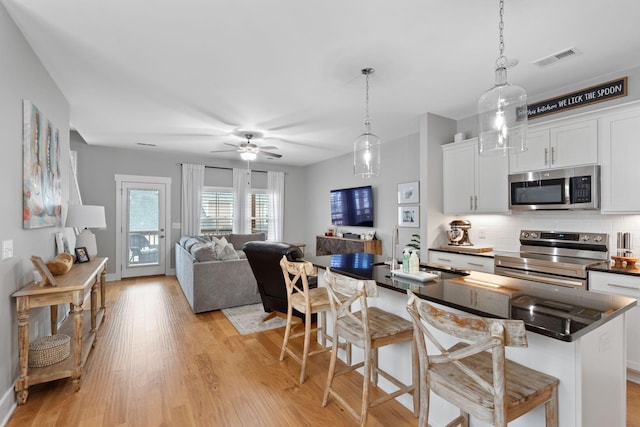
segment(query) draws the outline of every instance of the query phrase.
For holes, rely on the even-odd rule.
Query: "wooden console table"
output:
[[[333,254],[365,252],[377,255],[382,255],[382,247],[381,240],[367,240],[348,238],[344,238],[329,236],[322,236],[318,235],[316,238],[316,256]]]
[[[96,331],[103,321],[106,310],[105,290],[107,258],[98,258],[87,263],[75,264],[68,273],[55,277],[59,286],[54,287],[50,285],[41,286],[32,282],[11,295],[17,299],[18,327],[19,374],[15,387],[17,400],[20,405],[26,403],[29,386],[58,379],[72,377],[75,391],[79,390],[81,383],[82,369],[90,351],[96,344]],[[29,346],[29,310],[32,308],[50,306],[51,334],[63,333],[71,337],[70,350],[70,357],[56,364],[40,368],[28,368]],[[70,303],[71,315],[65,320],[59,332],[57,326],[58,304]],[[83,303],[88,291],[91,291],[90,304],[90,311],[83,311]],[[90,328],[84,326],[85,316],[90,318]],[[100,290],[100,305],[98,308],[98,286]]]

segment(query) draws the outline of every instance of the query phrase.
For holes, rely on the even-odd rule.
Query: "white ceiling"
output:
[[[323,0],[208,0],[153,1],[149,0],[1,0],[69,102],[71,109],[71,124],[89,144],[155,150],[167,150],[201,154],[205,161],[212,150],[227,149],[225,142],[240,143],[245,130],[262,132],[256,144],[279,147],[272,150],[284,156],[275,162],[285,165],[305,165],[350,152],[354,138],[363,131],[364,107],[364,78],[359,70],[368,66],[376,69],[370,80],[370,106],[373,132],[386,142],[418,131],[418,117],[429,112],[459,120],[474,114],[477,98],[493,85],[493,66],[498,54],[498,0]],[[521,62],[509,72],[509,82],[523,86],[530,96],[640,65],[640,2],[636,0],[507,0],[505,7],[505,54]],[[542,69],[531,62],[574,46],[581,54]],[[236,152],[221,155],[237,159]],[[137,143],[157,144],[153,149]]]

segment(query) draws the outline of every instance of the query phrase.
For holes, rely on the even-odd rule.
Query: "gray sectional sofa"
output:
[[[242,248],[247,241],[264,241],[266,236],[262,233],[255,234],[232,234],[225,236],[183,236],[176,245],[176,275],[184,293],[194,313],[198,313],[231,307],[261,302],[256,281]]]

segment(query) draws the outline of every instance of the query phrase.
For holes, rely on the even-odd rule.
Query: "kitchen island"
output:
[[[465,272],[426,265],[422,267],[437,276],[434,280],[423,281],[406,279],[393,275],[381,257],[363,253],[313,257],[307,259],[319,268],[319,285],[323,287],[322,269],[330,268],[334,272],[356,278],[375,280],[379,286],[380,298],[370,300],[371,304],[408,319],[406,289],[411,289],[416,295],[437,305],[486,317],[517,318],[525,320],[529,347],[522,349],[507,348],[507,358],[554,376],[560,380],[559,393],[559,426],[625,426],[626,410],[626,395],[625,318],[622,314],[637,305],[634,299],[554,286],[542,286],[538,283],[477,272]],[[380,351],[379,359],[381,367],[403,381],[410,381],[410,345],[397,345]],[[458,410],[436,396],[431,399],[430,424],[442,425],[457,415]],[[544,426],[544,409],[540,407],[512,422],[509,426]],[[456,340],[443,334],[437,334],[437,338],[446,345],[453,345]],[[406,406],[411,408],[411,398],[398,398]],[[354,348],[354,360],[362,360],[362,353]],[[392,386],[381,381],[380,386],[390,391]],[[471,426],[486,425],[472,419]]]

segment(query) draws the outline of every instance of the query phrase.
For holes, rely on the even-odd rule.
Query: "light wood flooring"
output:
[[[81,390],[74,393],[70,379],[31,387],[27,403],[17,408],[6,427],[47,426],[327,426],[337,427],[358,425],[354,419],[331,400],[325,409],[320,405],[328,367],[329,353],[312,357],[305,384],[298,384],[299,365],[289,359],[278,361],[284,328],[241,336],[220,311],[193,315],[174,277],[153,277],[107,283],[107,319],[98,332],[98,341],[86,364]],[[371,410],[368,426],[417,426],[417,421],[409,410],[393,400]],[[640,426],[640,385],[628,383],[628,426]],[[362,377],[355,372],[342,387],[355,403],[359,400]]]

